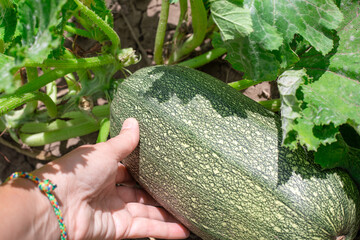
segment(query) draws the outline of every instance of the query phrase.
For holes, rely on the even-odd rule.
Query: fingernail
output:
[[[132,119],[129,119],[125,120],[122,126],[122,129],[121,130],[127,129],[131,129],[133,127],[133,123]]]

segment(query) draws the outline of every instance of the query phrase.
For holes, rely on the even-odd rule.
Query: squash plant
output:
[[[117,81],[112,76],[119,71],[125,71],[126,67],[139,61],[133,49],[121,49],[120,38],[113,29],[113,16],[103,1],[92,1],[66,0],[50,1],[1,1],[2,12],[0,49],[1,53],[1,74],[0,87],[3,94],[0,99],[1,127],[9,132],[14,141],[32,146],[39,146],[56,141],[60,141],[97,131],[110,113],[107,105],[93,107],[93,102],[101,97],[110,98],[111,86]],[[66,48],[64,43],[68,35],[82,36],[97,41],[100,50],[85,57],[73,47],[72,49]],[[58,87],[55,81],[63,76],[66,93],[61,95],[57,94]],[[44,103],[45,108],[38,107],[38,100]],[[24,108],[16,109],[25,104]]]
[[[261,103],[272,110],[280,110],[283,132],[283,145],[296,149],[299,144],[314,152],[316,162],[325,168],[341,167],[347,169],[355,180],[360,184],[360,78],[359,63],[360,59],[359,2],[348,0],[319,0],[297,1],[273,0],[242,0],[238,1],[224,0],[162,0],[162,7],[155,39],[154,54],[155,64],[175,64],[196,68],[226,54],[226,59],[234,69],[244,73],[244,79],[229,83],[233,87],[240,90],[264,81],[277,81],[281,98]],[[87,134],[100,130],[98,141],[103,141],[108,137],[109,104],[94,106],[100,97],[111,101],[112,91],[121,80],[114,77],[119,70],[128,75],[127,67],[139,61],[133,49],[122,49],[119,35],[113,29],[113,16],[103,0],[0,0],[1,11],[0,34],[0,98],[1,130],[6,130],[15,142],[32,146],[38,146]],[[169,54],[164,52],[164,40],[170,4],[177,3],[180,7],[180,18],[171,42]],[[75,44],[70,48],[66,48],[68,36],[77,39],[77,35],[97,41],[99,49],[86,55],[78,51]],[[193,58],[187,58],[196,48],[205,44],[210,38],[213,49]],[[190,35],[183,32],[181,27],[191,14],[192,30]],[[65,86],[66,93],[59,95],[60,86]]]

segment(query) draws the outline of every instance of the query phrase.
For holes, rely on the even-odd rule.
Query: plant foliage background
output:
[[[283,144],[291,148],[303,146],[314,153],[315,161],[325,168],[340,167],[346,169],[359,184],[360,176],[360,2],[353,0],[315,0],[299,1],[277,0],[190,0],[190,7],[185,0],[175,1],[163,0],[155,50],[160,53],[155,63],[176,64],[194,67],[189,56],[196,47],[204,45],[207,38],[211,40],[213,48],[209,53],[219,56],[226,54],[226,59],[234,69],[244,73],[244,79],[230,85],[250,86],[263,81],[277,81],[280,94],[280,113],[282,118]],[[0,45],[0,89],[3,93],[0,99],[1,124],[2,130],[6,130],[16,142],[35,146],[86,134],[105,129],[109,109],[105,106],[92,107],[93,102],[102,96],[111,102],[111,91],[121,80],[113,76],[119,71],[127,74],[126,67],[138,61],[133,49],[122,49],[120,39],[113,30],[113,16],[103,0],[1,0]],[[179,24],[171,45],[170,55],[163,50],[162,24],[166,23],[169,3],[181,5]],[[71,35],[95,39],[101,48],[90,56],[82,56],[64,47],[65,36]],[[65,77],[68,90],[66,95],[59,97],[56,91],[55,79]],[[178,31],[188,15],[192,16],[193,32],[189,36]],[[37,109],[37,100],[43,101],[47,108]],[[47,90],[38,90],[45,86]]]

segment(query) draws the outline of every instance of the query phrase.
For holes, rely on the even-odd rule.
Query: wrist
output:
[[[39,189],[35,183],[27,179],[17,178],[10,181],[0,187],[1,206],[7,206],[0,209],[0,215],[7,217],[1,220],[1,232],[5,234],[5,239],[59,239],[60,231],[57,220],[49,200],[47,198]]]
[[[43,167],[32,172],[33,175],[37,177],[43,181],[48,179],[52,184],[56,185],[55,189],[51,192],[54,196],[54,197],[58,204],[58,208],[60,209],[63,220],[59,220],[67,227],[66,233],[68,230],[69,222],[68,224],[69,201],[68,197],[69,190],[67,180],[66,182],[67,177],[58,169],[56,168],[59,167],[52,162]],[[57,227],[60,233],[60,225],[58,217],[59,217],[59,213],[55,214],[51,199],[48,198],[47,201],[51,208],[52,214],[56,221]],[[44,197],[47,198],[45,193],[43,193]]]

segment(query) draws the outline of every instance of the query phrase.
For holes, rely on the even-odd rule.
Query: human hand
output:
[[[169,239],[177,239],[186,238],[189,232],[162,208],[156,207],[157,203],[147,193],[140,189],[132,186],[133,180],[124,166],[119,162],[134,150],[139,140],[139,130],[137,120],[128,118],[124,123],[120,134],[106,142],[93,145],[85,145],[35,171],[34,174],[43,179],[49,179],[57,186],[55,193],[61,207],[68,233],[69,239],[116,239],[150,237]]]

